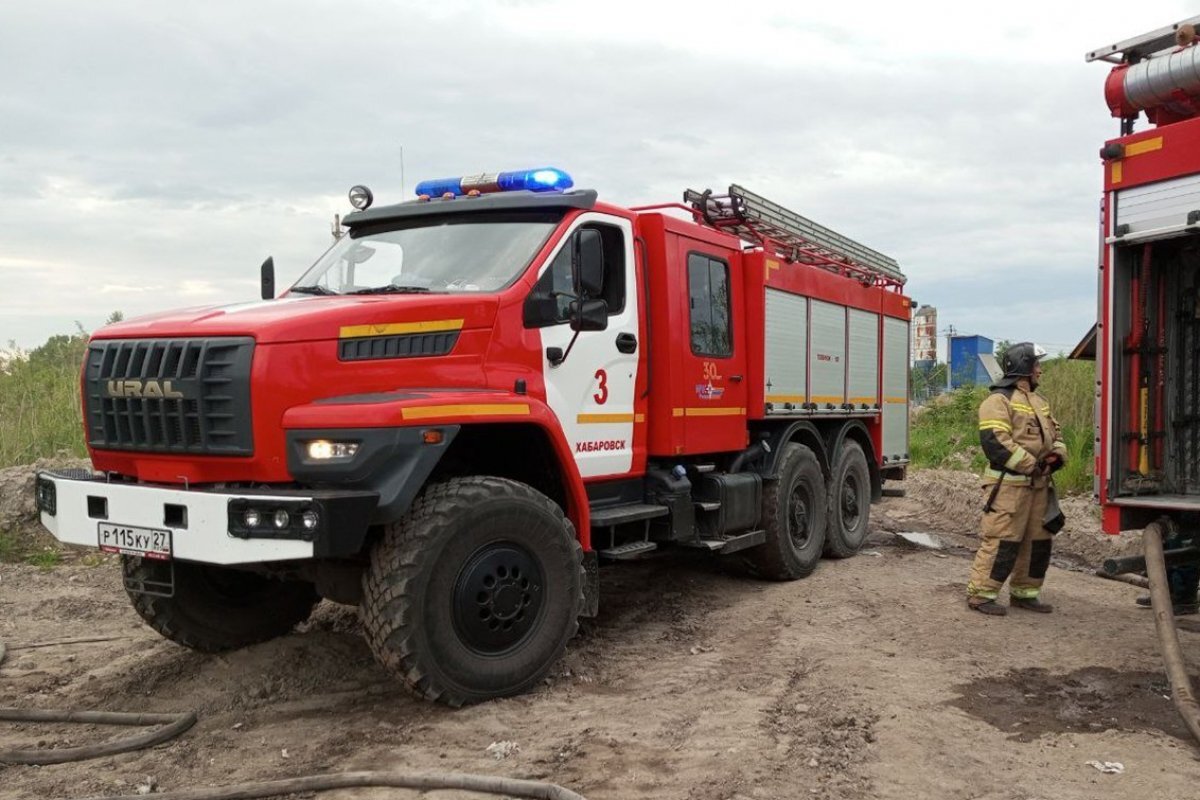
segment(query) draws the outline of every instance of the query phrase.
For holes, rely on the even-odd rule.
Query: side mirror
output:
[[[275,289],[274,266],[273,257],[269,257],[261,264],[261,297],[265,300],[273,299],[275,296]]]
[[[606,301],[599,299],[572,300],[569,307],[571,329],[576,332],[587,331],[601,331],[607,329],[608,319],[608,310]]]
[[[591,229],[582,229],[575,235],[572,256],[575,280],[575,294],[582,298],[594,298],[602,293],[604,281],[604,258],[602,238],[598,230]]]

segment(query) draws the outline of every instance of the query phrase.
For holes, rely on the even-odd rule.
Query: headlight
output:
[[[320,439],[305,442],[305,452],[308,459],[312,461],[344,461],[352,459],[359,450],[359,444],[354,442]]]

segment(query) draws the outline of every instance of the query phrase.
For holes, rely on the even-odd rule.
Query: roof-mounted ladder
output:
[[[1147,56],[1176,46],[1175,38],[1178,30],[1185,25],[1191,25],[1200,30],[1200,16],[1195,16],[1126,40],[1101,47],[1087,53],[1084,59],[1088,62],[1101,60],[1113,63],[1133,63]]]
[[[903,286],[906,279],[895,260],[747,190],[735,184],[730,186],[726,195],[714,195],[709,189],[703,192],[687,189],[683,200],[691,206],[697,221],[738,236],[745,241],[775,250],[780,257],[821,267],[865,282],[897,287]]]

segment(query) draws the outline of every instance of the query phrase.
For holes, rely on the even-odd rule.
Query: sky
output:
[[[259,263],[273,255],[279,286],[291,284],[329,245],[332,216],[350,211],[345,191],[358,182],[372,187],[378,204],[407,200],[419,179],[552,165],[621,205],[677,201],[685,188],[720,190],[735,182],[899,260],[912,298],[939,308],[939,327],[1069,351],[1094,322],[1101,170],[1097,149],[1119,131],[1102,98],[1108,64],[1084,62],[1084,52],[1193,16],[1186,3],[1133,4],[1095,0],[1080,14],[1063,3],[903,3],[707,2],[496,0],[185,3],[43,0],[5,6],[0,22],[0,187],[0,346],[35,347],[53,334],[97,329],[114,310],[130,317],[167,308],[257,300]]]

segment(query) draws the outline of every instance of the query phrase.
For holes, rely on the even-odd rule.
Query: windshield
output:
[[[560,213],[549,214],[497,215],[471,214],[442,217],[426,217],[350,232],[329,249],[292,288],[292,292],[320,294],[431,292],[436,293],[495,292],[511,284],[525,269],[558,224]]]

